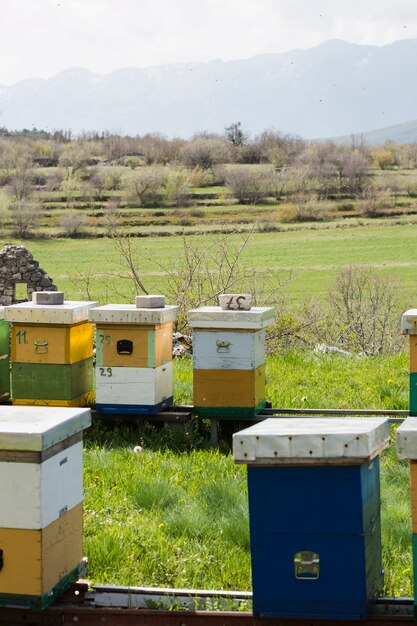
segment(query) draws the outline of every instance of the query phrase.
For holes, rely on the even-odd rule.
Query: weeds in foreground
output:
[[[85,548],[89,560],[91,581],[107,584],[163,586],[182,588],[231,589],[250,590],[251,582],[246,478],[246,468],[234,464],[227,442],[222,443],[223,452],[209,448],[206,433],[192,424],[184,430],[170,426],[159,428],[142,421],[138,424],[122,424],[116,427],[97,422],[86,434],[85,471]],[[304,354],[294,351],[268,358],[267,398],[277,407],[365,408],[388,409],[407,408],[407,358],[404,354],[393,357],[344,358],[333,355]],[[385,595],[412,596],[411,535],[411,519],[408,463],[397,461],[394,444],[382,456],[381,473],[383,558],[385,573]],[[176,379],[183,382],[177,390],[177,401],[191,403],[191,359],[175,361]]]

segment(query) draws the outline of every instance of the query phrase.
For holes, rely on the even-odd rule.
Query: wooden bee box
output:
[[[401,425],[396,432],[397,455],[400,460],[410,459],[410,477],[411,499],[411,515],[412,537],[413,565],[414,579],[416,582],[417,570],[417,416],[409,416]],[[417,586],[415,583],[414,588],[414,614],[416,620],[417,618]],[[417,373],[413,373],[409,377],[416,377]]]
[[[96,335],[96,366],[113,367],[146,368],[155,368],[172,361],[173,327],[172,321],[162,324],[157,324],[153,326],[132,324],[128,325],[106,325],[98,324]]]
[[[63,301],[63,304],[38,304],[28,302],[6,307],[5,316],[12,324],[11,340],[12,350],[11,386],[13,405],[26,405],[85,406],[93,398],[93,371],[92,366],[93,344],[93,326],[88,321],[88,311],[96,302]]]
[[[86,409],[23,407],[3,407],[0,411],[0,497],[3,503],[0,512],[0,604],[44,607],[53,601],[57,594],[72,584],[79,576],[82,558],[83,485],[82,431],[91,424],[90,410]]]
[[[379,452],[389,445],[390,432],[388,420],[375,418],[303,418],[282,417],[263,421],[234,435],[233,446],[235,462],[248,464],[248,485],[254,616],[281,619],[330,620],[366,620],[372,600],[382,593],[383,585],[380,512]]]
[[[96,410],[107,413],[118,413],[125,414],[129,413],[148,414],[157,413],[164,408],[172,404],[172,361],[156,368],[96,367]]]
[[[93,396],[93,365],[92,358],[70,364],[12,363],[11,376],[12,399],[13,404],[28,405],[34,404],[64,406],[84,406]]]
[[[126,304],[111,304],[90,309],[89,319],[97,324],[96,408],[97,412],[123,414],[156,414],[173,403],[172,377],[172,343],[173,323],[177,316],[179,307],[175,306],[148,307]],[[163,296],[137,297],[138,304],[144,300],[146,304],[163,304]]]
[[[93,357],[93,325],[87,321],[72,326],[45,324],[13,324],[11,336],[12,354],[12,362],[26,363],[70,364]]]
[[[209,306],[189,311],[189,322],[193,329],[193,391],[194,407],[197,414],[203,417],[254,417],[266,406],[265,393],[265,328],[274,322],[275,314],[273,307],[254,307],[248,310],[224,310],[219,307]]]
[[[4,318],[5,307],[0,307],[0,401],[8,400],[10,396],[10,325]]]
[[[233,417],[237,416],[248,417],[253,415],[262,410],[265,405],[264,395],[265,389],[265,366],[263,365],[253,370],[227,370],[223,369],[209,370],[195,369],[193,373],[193,386],[194,408],[202,416],[212,416]]]
[[[193,369],[208,369],[254,370],[265,363],[265,330],[251,332],[225,331],[218,330],[212,331],[201,331],[194,331],[193,338]]]

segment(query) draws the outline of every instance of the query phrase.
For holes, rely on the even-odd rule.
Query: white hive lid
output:
[[[159,324],[167,322],[175,321],[178,315],[179,310],[178,306],[167,305],[162,308],[137,308],[135,304],[108,304],[108,305],[92,308],[89,312],[89,320],[98,323],[103,323],[110,324],[114,323],[129,324]]]
[[[417,335],[417,309],[408,309],[402,316],[402,334],[413,334]]]
[[[234,434],[233,439],[234,460],[239,463],[256,464],[301,464],[322,461],[326,463],[333,462],[339,464],[363,462],[374,457],[389,444],[390,431],[388,418],[374,418],[304,417],[300,418],[284,417],[267,419],[249,428]]]
[[[210,328],[239,329],[256,330],[265,328],[275,322],[275,307],[253,307],[249,310],[245,311],[234,310],[226,311],[216,306],[206,306],[188,311],[188,317],[189,323],[192,328]]]
[[[26,302],[5,307],[5,319],[12,322],[23,323],[56,324],[75,324],[88,320],[88,315],[89,309],[97,305],[97,302],[79,301],[66,301],[61,305],[37,305],[32,302]]]
[[[5,308],[4,306],[0,306],[0,320],[4,320],[5,318]]]
[[[91,409],[53,407],[4,406],[0,407],[0,450],[42,451],[58,443],[83,430],[91,425]]]
[[[411,416],[404,420],[404,421],[396,431],[396,439],[397,455],[399,459],[408,459],[417,460],[417,417]]]

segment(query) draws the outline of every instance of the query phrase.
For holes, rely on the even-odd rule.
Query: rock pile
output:
[[[0,251],[0,305],[7,306],[20,302],[25,301],[32,298],[32,293],[36,291],[56,291],[57,289],[52,280],[45,270],[39,267],[39,262],[33,259],[33,255],[23,246],[12,245],[8,244]],[[27,298],[24,300],[16,300],[16,283],[27,283]]]

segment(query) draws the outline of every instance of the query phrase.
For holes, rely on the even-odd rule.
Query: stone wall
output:
[[[0,252],[0,305],[5,306],[32,299],[32,293],[35,291],[56,291],[57,289],[52,280],[45,270],[39,267],[39,262],[33,259],[33,255],[24,246],[6,245]],[[27,298],[16,300],[16,284],[20,283],[27,284]]]

